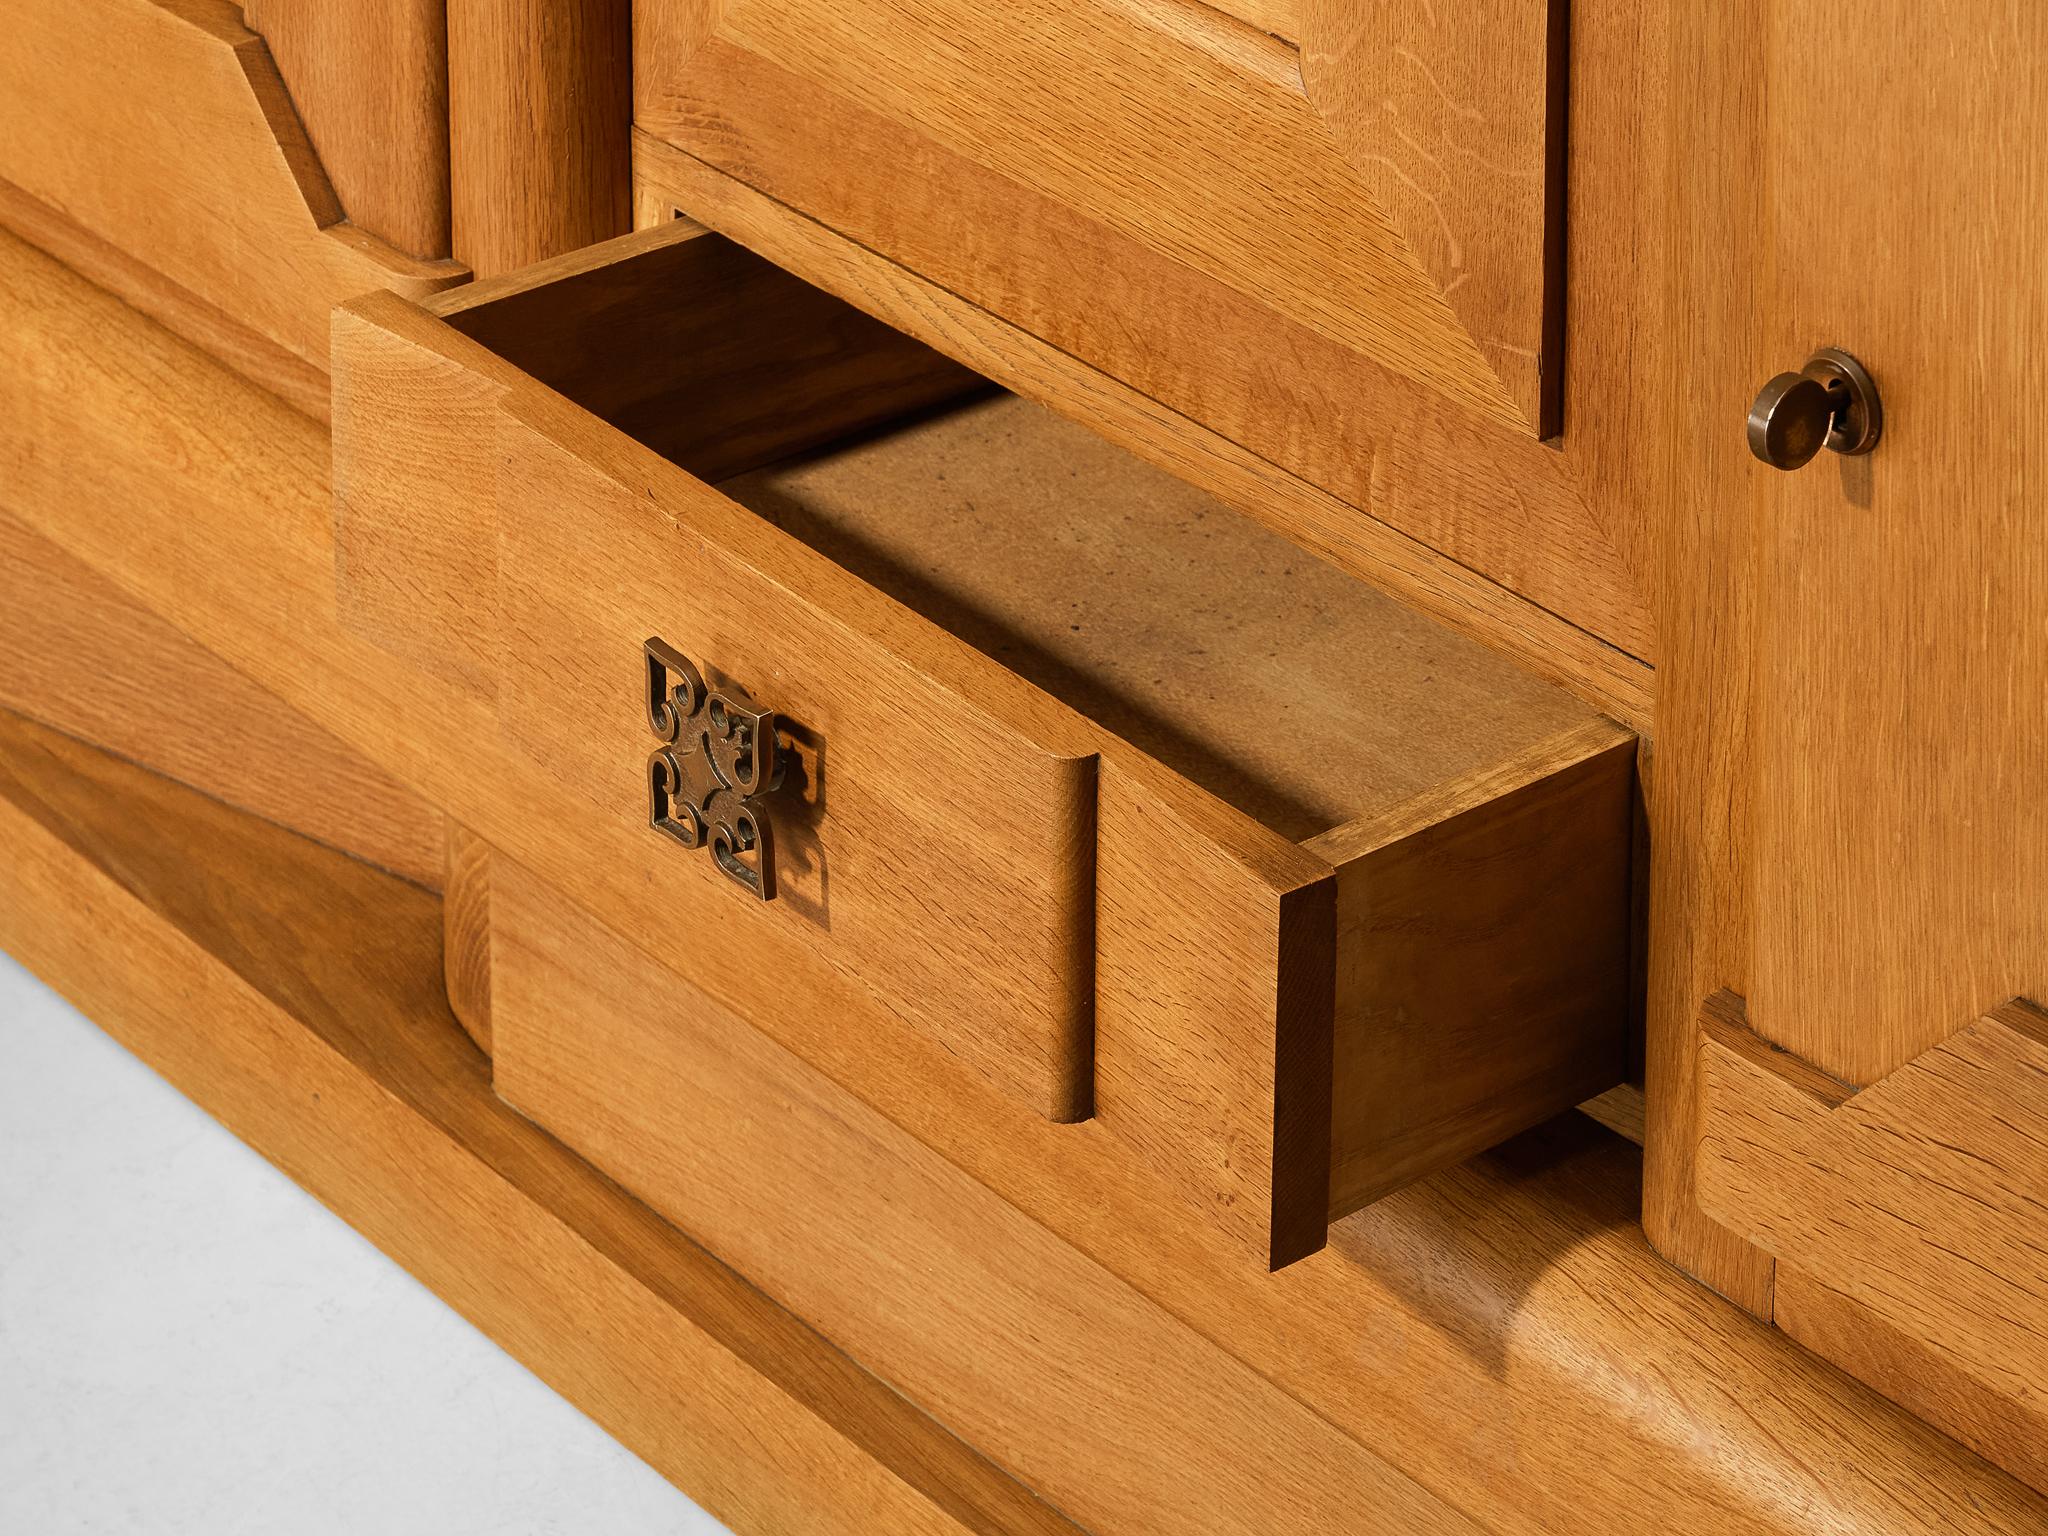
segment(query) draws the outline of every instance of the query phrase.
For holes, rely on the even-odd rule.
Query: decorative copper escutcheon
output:
[[[765,901],[775,895],[772,829],[761,798],[781,784],[783,765],[777,713],[759,708],[738,688],[710,690],[697,666],[665,642],[652,636],[644,642],[646,720],[660,744],[649,759],[650,826],[689,849],[707,847],[721,872]]]

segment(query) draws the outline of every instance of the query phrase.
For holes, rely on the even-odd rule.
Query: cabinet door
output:
[[[744,185],[816,221],[1336,498],[1401,530],[1640,657],[1651,644],[1630,547],[1633,514],[1615,495],[1616,384],[1629,308],[1610,256],[1633,245],[1625,203],[1634,165],[1612,103],[1637,88],[1635,38],[1606,0],[1586,6],[1590,83],[1581,101],[1589,173],[1571,194],[1588,208],[1582,320],[1567,346],[1565,0],[1504,0],[1435,8],[1398,0],[943,0],[641,0],[635,10],[635,115],[641,159]],[[726,229],[715,190],[698,190],[680,211]],[[1589,388],[1566,394],[1565,352]]]
[[[1706,81],[1708,110],[1680,151],[1681,273],[1699,366],[1673,403],[1688,485],[1665,537],[1668,658],[1661,708],[1652,1091],[1663,1113],[1648,1197],[1653,1237],[1680,1262],[2039,1485],[2048,1477],[2048,1419],[2037,1387],[2048,1366],[2048,1027],[2048,809],[2048,411],[2044,411],[2048,216],[2048,11],[1986,0],[1935,7],[1879,0],[1848,25],[1818,0],[1787,0],[1759,18],[1728,11],[1682,19],[1676,58]],[[1742,421],[1760,384],[1825,345],[1850,351],[1873,373],[1885,416],[1876,450],[1776,471],[1746,453]]]

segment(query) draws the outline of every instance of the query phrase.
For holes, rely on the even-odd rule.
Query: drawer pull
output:
[[[697,666],[658,637],[644,641],[646,722],[660,743],[648,761],[650,827],[689,849],[707,847],[721,872],[765,902],[775,895],[772,828],[761,798],[780,785],[783,769],[777,712],[759,708],[738,688],[710,690]]]

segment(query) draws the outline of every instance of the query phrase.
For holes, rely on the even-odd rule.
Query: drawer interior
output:
[[[725,493],[1226,802],[1296,842],[1375,815],[1569,728],[1586,713],[1578,700],[1474,642],[1324,564],[1210,496],[1037,404],[998,391],[722,482]]]
[[[626,827],[642,758],[620,660],[658,627],[694,628],[711,666],[774,683],[774,706],[821,733],[844,793],[797,810],[816,894],[743,913],[678,880],[640,826],[619,879],[552,867],[626,927],[716,923],[741,951],[838,967],[999,1087],[1053,1119],[1097,1118],[1276,1266],[1316,1248],[1336,1218],[1619,1081],[1628,993],[1633,737],[1564,690],[1307,554],[1281,536],[1046,405],[1014,396],[836,296],[682,220],[406,309],[393,303],[351,305],[336,382],[337,551],[350,626],[454,676],[495,709],[505,737]],[[976,799],[968,810],[914,753],[937,747]],[[888,691],[910,683],[924,713],[901,716]]]
[[[696,288],[650,296],[659,279],[659,247],[642,273],[614,263],[567,271],[540,287],[480,284],[437,305],[451,322],[554,389],[1288,840],[1302,843],[1482,771],[1584,721],[1586,705],[1502,656],[1310,556],[1293,543],[1074,421],[1003,391],[877,323],[855,344],[864,365],[835,378],[845,352],[823,337],[866,318],[712,234],[704,237],[729,254],[730,266],[691,265]],[[780,327],[678,334],[693,315],[720,311],[734,289],[766,279],[789,287]]]

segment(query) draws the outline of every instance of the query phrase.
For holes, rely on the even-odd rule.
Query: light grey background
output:
[[[10,1536],[281,1536],[457,1536],[517,1533],[702,1536],[722,1528],[372,1247],[7,957],[0,953],[0,1532]]]

